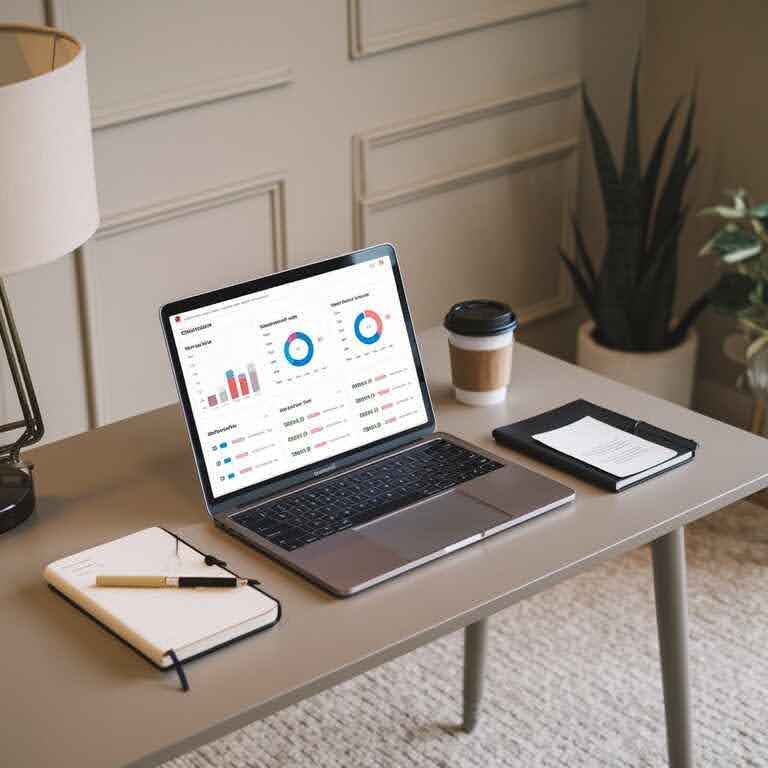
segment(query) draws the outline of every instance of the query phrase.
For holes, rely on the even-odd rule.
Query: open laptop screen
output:
[[[421,427],[433,421],[394,253],[390,246],[379,247],[286,272],[201,297],[168,305],[162,312],[167,334],[173,346],[172,356],[206,489],[214,500],[311,466],[325,466],[341,455]]]

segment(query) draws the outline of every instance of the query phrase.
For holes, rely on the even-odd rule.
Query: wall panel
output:
[[[258,23],[254,23],[254,4],[249,0],[230,0],[217,6],[217,12],[212,14],[209,0],[185,0],[184,4],[138,0],[127,3],[117,0],[101,0],[97,7],[88,0],[53,0],[58,16],[84,40],[88,41],[89,57],[98,62],[89,75],[94,128],[101,128],[288,84],[293,80],[293,71],[284,63],[281,42],[290,32],[289,20],[275,4],[260,3]]]
[[[379,0],[349,0],[350,14],[350,57],[358,58],[513,21],[517,21],[581,5],[585,0],[471,0],[422,0],[418,2],[399,0],[384,3]]]
[[[522,159],[481,169],[398,196],[374,199],[366,235],[371,242],[384,240],[394,232],[399,246],[416,328],[421,329],[440,323],[447,308],[458,300],[475,297],[494,298],[510,302],[523,323],[557,312],[571,305],[570,284],[560,265],[558,251],[566,238],[567,190],[573,189],[575,144],[566,144]]]
[[[96,238],[84,250],[87,313],[95,387],[95,422],[102,424],[177,400],[158,318],[158,307],[171,300],[279,270],[284,263],[284,233],[283,182],[279,179],[260,179],[223,189],[215,190],[108,218]]]
[[[365,143],[364,194],[369,195],[491,163],[499,159],[578,136],[579,120],[578,80],[573,79],[539,88],[533,91],[424,118],[418,118],[400,125],[362,135],[359,139]]]
[[[569,213],[574,208],[577,177],[576,151],[579,143],[578,81],[568,80],[536,90],[380,129],[355,137],[353,144],[356,246],[393,239],[400,248],[417,327],[423,328],[439,322],[448,305],[468,296],[484,296],[511,301],[523,323],[562,311],[571,305],[572,293],[569,278],[560,262],[558,248],[570,249]]]

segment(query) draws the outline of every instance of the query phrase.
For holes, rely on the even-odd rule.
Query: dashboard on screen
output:
[[[420,426],[429,420],[391,260],[382,256],[168,316],[169,323],[211,493],[215,499]]]

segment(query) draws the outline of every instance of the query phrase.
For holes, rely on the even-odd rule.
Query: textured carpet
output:
[[[462,634],[454,634],[166,764],[165,768],[285,768],[297,766],[431,766],[437,768],[480,766],[560,767],[589,766],[666,766],[664,724],[649,552],[646,548],[594,569],[497,615],[492,621],[485,695],[480,723],[471,737],[460,732]],[[768,510],[744,501],[687,528],[691,633],[691,662],[698,765],[721,768],[768,765]]]

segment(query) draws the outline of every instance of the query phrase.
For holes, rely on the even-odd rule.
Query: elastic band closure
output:
[[[173,648],[166,653],[171,659],[174,667],[179,679],[182,691],[186,692],[190,690],[188,680],[182,665]]]

